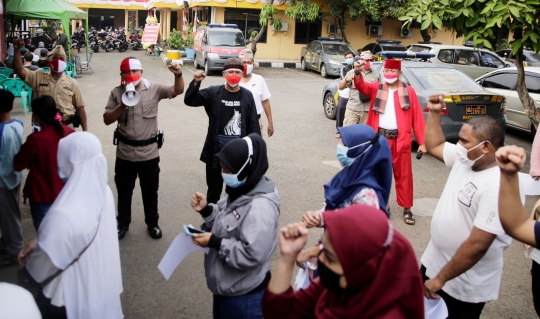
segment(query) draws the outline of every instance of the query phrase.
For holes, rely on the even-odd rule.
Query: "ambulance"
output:
[[[209,24],[198,28],[194,37],[194,43],[193,48],[195,51],[195,58],[194,63],[197,69],[203,68],[208,76],[212,71],[221,71],[227,58],[237,57],[242,50],[246,48],[246,43],[242,31],[238,29],[237,24]]]

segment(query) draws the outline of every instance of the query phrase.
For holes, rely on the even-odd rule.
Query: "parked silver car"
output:
[[[507,121],[509,126],[521,130],[530,132],[534,135],[536,131],[528,116],[525,113],[524,107],[521,102],[516,91],[517,75],[517,68],[506,68],[494,71],[475,80],[486,89],[492,92],[506,97],[507,104],[506,108],[507,112]],[[527,88],[537,107],[540,107],[540,68],[534,67],[525,67],[525,83]]]
[[[412,44],[408,51],[418,53],[432,53],[436,55],[429,61],[436,64],[441,64],[448,65],[463,72],[474,79],[492,71],[495,69],[503,68],[511,66],[511,65],[496,54],[486,49],[476,49],[472,47],[464,46],[419,43],[419,44]]]
[[[341,68],[346,65],[344,55],[349,52],[355,52],[354,49],[340,38],[325,38],[321,37],[311,42],[305,47],[301,48],[301,67],[303,71],[312,70],[320,72],[321,76],[325,78],[329,76],[339,77]]]

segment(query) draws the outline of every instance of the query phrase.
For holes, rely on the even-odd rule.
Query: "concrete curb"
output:
[[[262,61],[258,62],[256,60],[255,65],[256,67],[267,68],[297,68],[297,69],[301,68],[301,63],[289,62],[266,62]]]
[[[255,67],[260,68],[288,68],[295,69],[293,68],[300,69],[301,67],[301,63],[291,62],[274,62],[260,61],[256,61],[255,63]],[[161,58],[165,64],[172,62],[176,62],[177,64],[184,65],[194,65],[194,61],[190,59],[184,58],[178,60],[174,60],[172,61],[167,59],[167,57],[163,52],[160,57],[162,57]]]

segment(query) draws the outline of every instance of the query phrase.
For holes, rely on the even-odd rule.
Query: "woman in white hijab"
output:
[[[56,313],[64,311],[69,319],[102,318],[114,319],[123,318],[120,297],[123,289],[122,283],[113,194],[107,183],[108,175],[106,159],[102,154],[100,141],[93,134],[85,132],[76,132],[60,140],[58,151],[58,175],[67,182],[42,222],[38,233],[38,237],[26,245],[19,255],[19,261],[23,266],[26,259],[30,256],[26,264],[27,273],[37,282],[41,283],[59,271],[64,270],[42,289],[44,296],[50,300],[45,306],[37,299],[42,314],[51,310]],[[61,318],[63,315],[50,317]]]

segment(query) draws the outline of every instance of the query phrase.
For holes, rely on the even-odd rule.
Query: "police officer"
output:
[[[173,63],[168,67],[175,77],[175,81],[173,86],[150,82],[142,77],[143,71],[141,63],[138,59],[129,57],[123,60],[120,65],[122,84],[112,90],[104,114],[104,123],[108,125],[118,122],[115,134],[115,139],[117,146],[115,169],[115,181],[118,193],[118,238],[122,239],[128,230],[131,219],[131,204],[133,191],[137,177],[139,176],[146,223],[150,236],[155,239],[162,238],[162,232],[158,224],[159,215],[158,210],[159,162],[159,148],[162,142],[162,134],[158,133],[158,125],[157,121],[158,103],[161,99],[176,97],[184,92],[184,83],[180,67]],[[124,94],[133,95],[133,91],[127,92],[126,89],[136,91],[141,98],[132,102],[123,102],[122,98]]]
[[[59,45],[54,48],[48,56],[48,65],[50,69],[50,73],[45,73],[40,70],[30,71],[23,66],[20,51],[24,46],[24,42],[21,38],[14,41],[14,51],[13,68],[14,72],[32,88],[35,94],[34,97],[38,97],[44,95],[48,95],[53,97],[57,105],[58,111],[62,114],[64,124],[75,126],[81,125],[84,132],[87,131],[87,118],[85,108],[85,103],[76,80],[64,74],[64,71],[67,65],[67,57],[63,47]]]

